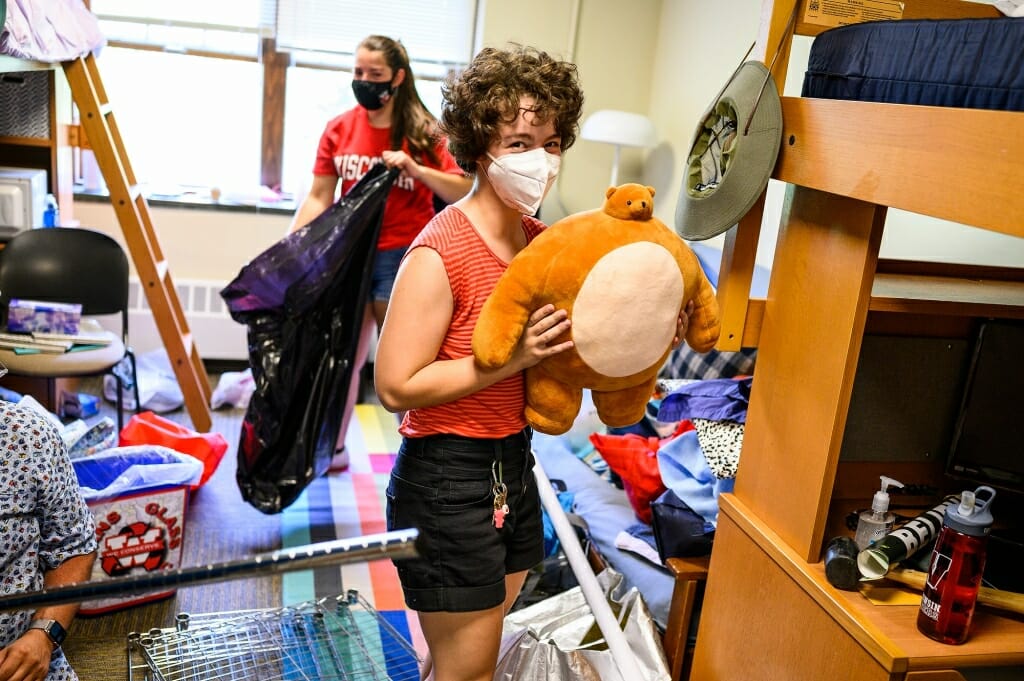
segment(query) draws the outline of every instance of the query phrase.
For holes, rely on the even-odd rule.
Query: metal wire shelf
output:
[[[390,681],[418,681],[419,659],[412,645],[356,591],[350,590],[345,594],[281,608],[191,615],[180,612],[173,628],[153,629],[145,633],[132,632],[128,636],[128,681]]]

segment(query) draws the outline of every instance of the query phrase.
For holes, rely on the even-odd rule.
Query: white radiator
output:
[[[227,282],[207,280],[178,279],[174,283],[188,324],[194,336],[201,357],[205,360],[247,360],[246,327],[232,320],[219,293]],[[136,353],[140,354],[164,347],[146,298],[137,279],[130,280],[129,299],[129,340]]]

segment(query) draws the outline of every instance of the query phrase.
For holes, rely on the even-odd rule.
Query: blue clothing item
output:
[[[94,519],[83,498],[66,448],[57,431],[45,418],[26,408],[0,401],[0,594],[5,595],[39,590],[43,587],[44,571],[53,569],[72,557],[89,554],[97,549]],[[31,610],[0,614],[0,650],[24,634],[32,617]],[[47,681],[78,681],[61,649],[56,649],[51,658]]]
[[[658,421],[671,422],[696,418],[711,420],[727,420],[745,423],[751,388],[752,376],[740,379],[716,379],[697,381],[683,385],[663,398],[658,414]]]
[[[696,431],[688,431],[661,445],[657,453],[658,464],[663,483],[694,511],[711,524],[717,526],[718,508],[718,495],[723,492],[732,492],[734,485],[734,479],[720,479],[715,476],[709,467],[700,446]]]
[[[544,537],[544,553],[545,557],[551,557],[558,553],[561,547],[554,525],[546,509],[542,509],[542,517]],[[566,513],[572,513],[575,493],[567,491],[557,492],[557,497],[559,504]]]
[[[372,301],[380,301],[385,302],[389,301],[393,287],[401,261],[407,251],[407,247],[377,251],[374,262],[374,267],[372,275],[370,296]]]

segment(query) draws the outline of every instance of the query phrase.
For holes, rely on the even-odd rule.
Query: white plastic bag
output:
[[[621,677],[618,669],[589,605],[579,586],[507,615],[504,621],[502,643],[494,681],[599,681]],[[598,580],[605,593],[636,662],[641,678],[635,681],[670,681],[667,663],[654,622],[638,590],[632,587],[621,597],[617,595],[622,579],[620,575],[609,568],[598,574]]]
[[[251,368],[239,372],[225,372],[221,375],[217,386],[211,395],[211,409],[217,409],[225,405],[243,409],[247,408],[250,400],[255,390],[255,385]]]
[[[173,370],[168,356],[165,350],[161,348],[136,357],[138,387],[141,404],[139,411],[146,410],[161,413],[172,411],[184,405],[184,397]],[[110,403],[116,403],[116,380],[108,374],[104,379],[104,396]],[[122,390],[124,408],[128,410],[136,410],[134,391],[129,383],[125,383]],[[121,375],[130,376],[130,368]],[[123,363],[128,364],[127,358]]]

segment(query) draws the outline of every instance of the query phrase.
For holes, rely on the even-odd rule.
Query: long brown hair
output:
[[[401,42],[382,35],[371,35],[362,40],[358,47],[383,54],[386,62],[395,75],[399,69],[405,70],[405,77],[394,93],[391,132],[391,150],[402,150],[403,142],[408,141],[411,155],[421,159],[425,157],[435,164],[439,162],[434,146],[437,139],[437,121],[424,104],[417,91],[407,52]]]

